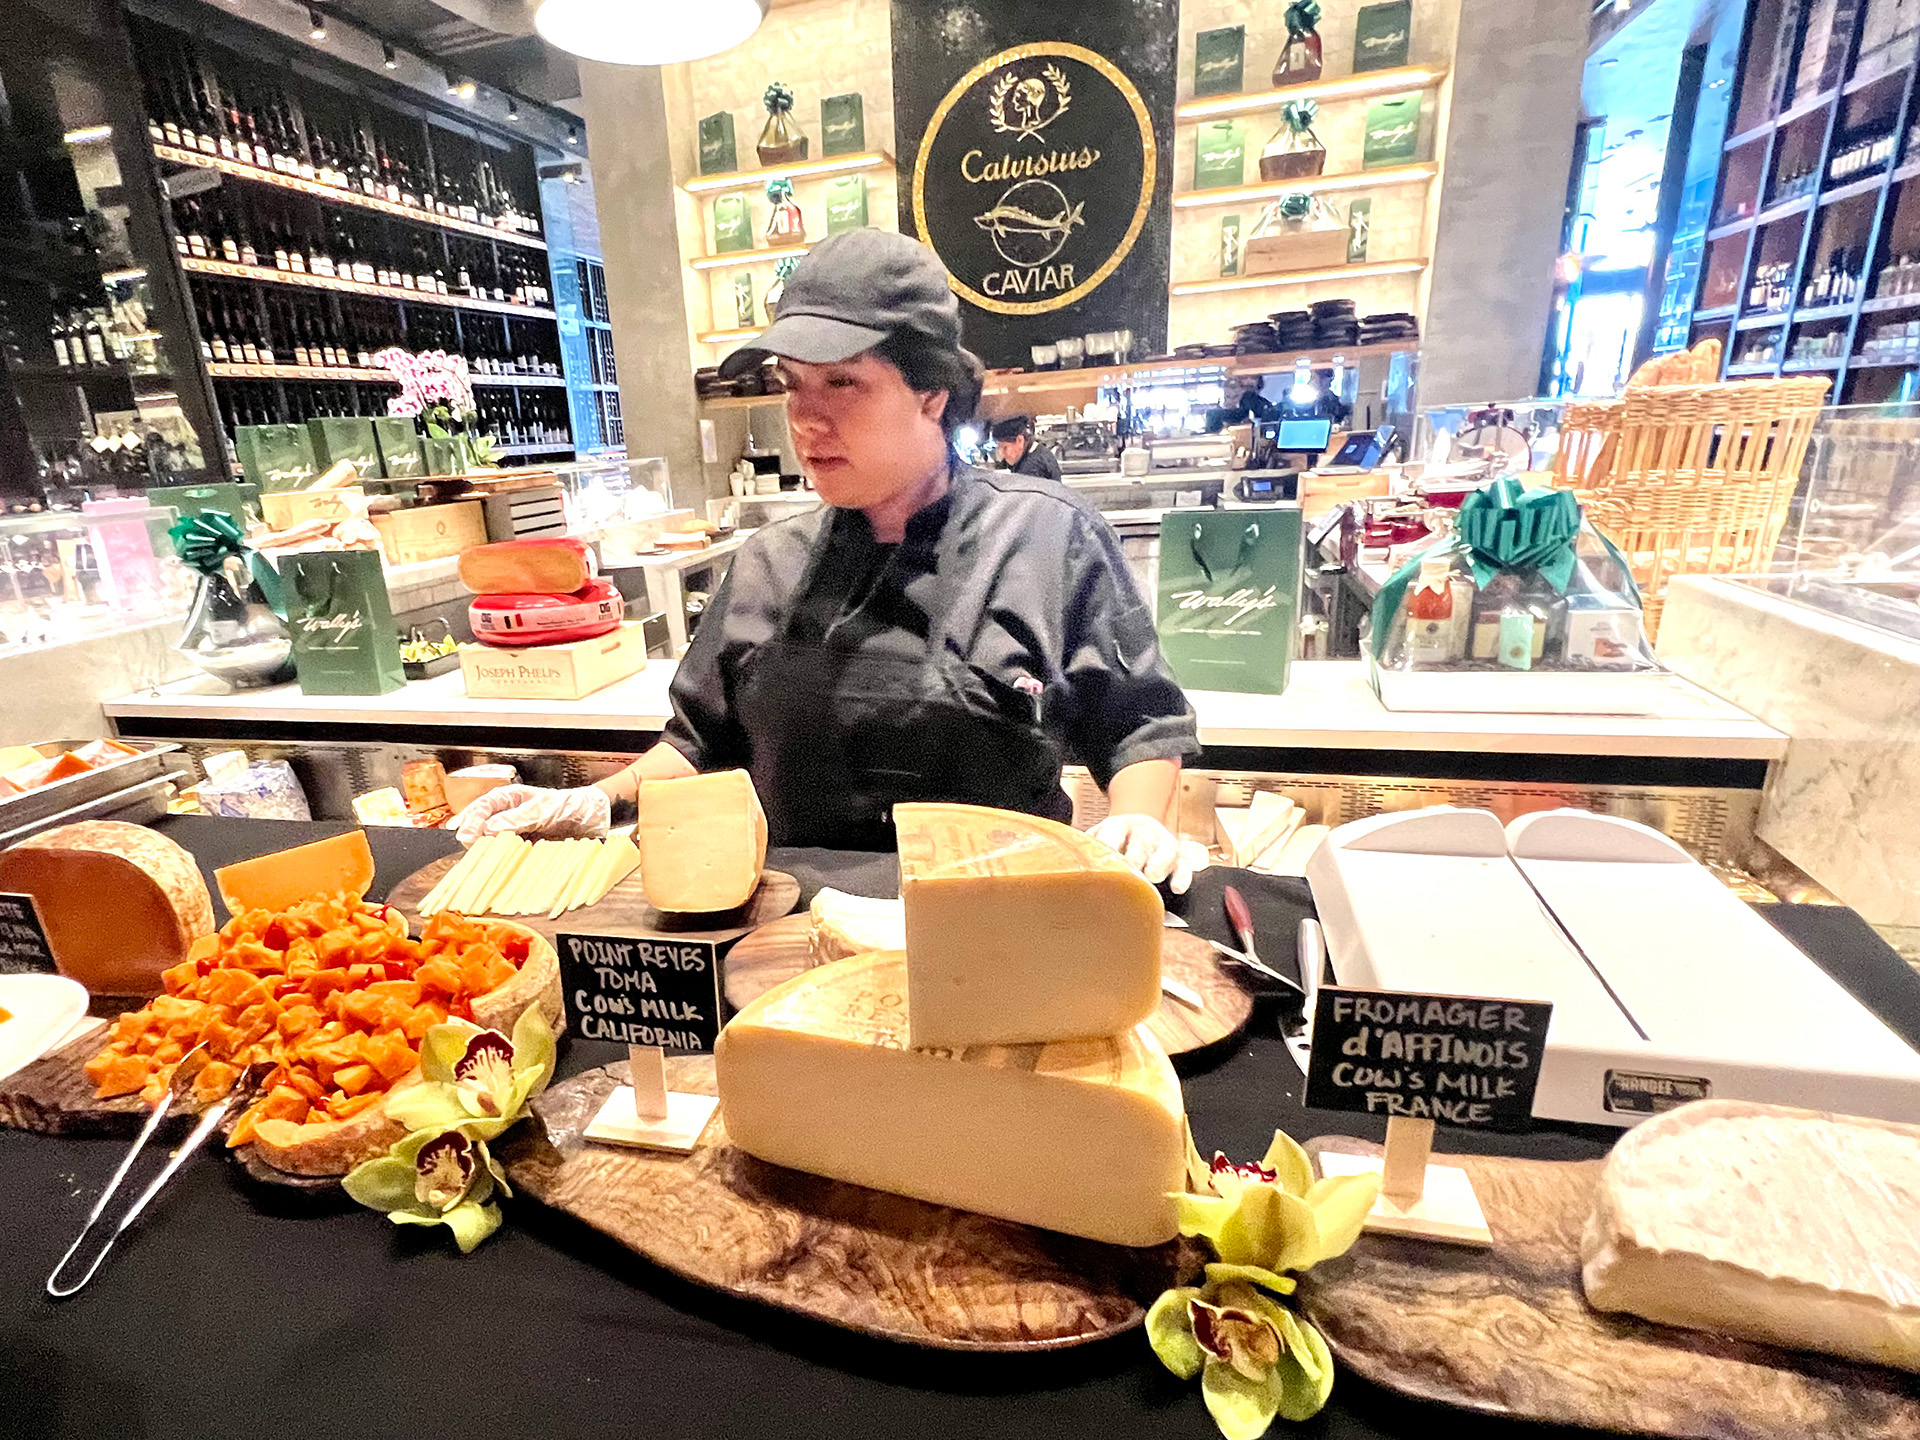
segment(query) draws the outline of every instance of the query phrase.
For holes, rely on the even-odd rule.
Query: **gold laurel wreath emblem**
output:
[[[1041,73],[1051,84],[1056,102],[1054,110],[1043,117],[1036,113],[1014,123],[1007,121],[1005,108],[1008,97],[1020,82],[1019,75],[1010,69],[997,81],[989,95],[988,105],[990,122],[996,131],[1015,135],[1016,139],[1037,138],[1040,132],[1066,113],[1071,103],[1071,86],[1065,74],[1058,65],[1049,63]]]

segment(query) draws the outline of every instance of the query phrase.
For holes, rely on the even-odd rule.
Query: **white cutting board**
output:
[[[0,1011],[8,1012],[8,1018],[0,1021],[0,1080],[41,1057],[65,1037],[86,1012],[89,996],[83,985],[63,976],[39,974],[0,975]]]

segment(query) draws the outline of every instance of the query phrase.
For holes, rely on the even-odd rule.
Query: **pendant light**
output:
[[[535,15],[535,27],[540,36],[553,45],[583,59],[623,65],[662,65],[698,59],[721,53],[747,40],[755,31],[767,12],[769,0],[543,0]]]

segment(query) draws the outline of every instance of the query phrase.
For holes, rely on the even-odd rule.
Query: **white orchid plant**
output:
[[[1334,1382],[1333,1359],[1317,1329],[1282,1303],[1297,1287],[1292,1274],[1342,1254],[1354,1243],[1378,1195],[1379,1177],[1369,1174],[1314,1179],[1311,1161],[1296,1142],[1277,1130],[1268,1151],[1257,1164],[1233,1163],[1217,1150],[1211,1164],[1203,1160],[1188,1134],[1188,1191],[1174,1196],[1182,1235],[1204,1239],[1217,1258],[1205,1266],[1203,1285],[1168,1289],[1152,1306],[1145,1321],[1150,1344],[1164,1365],[1185,1380],[1200,1376],[1205,1403],[1226,1440],[1258,1440],[1277,1417],[1298,1423],[1324,1407]]]
[[[388,415],[399,418],[421,418],[431,439],[451,441],[461,446],[464,458],[470,462],[489,466],[496,460],[494,436],[474,434],[469,428],[477,418],[478,408],[465,356],[438,349],[415,353],[393,345],[370,356],[371,364],[392,374],[401,387],[401,394],[388,402]]]
[[[505,1172],[487,1146],[521,1118],[552,1077],[555,1053],[554,1034],[537,1006],[530,1006],[519,1018],[511,1037],[462,1021],[451,1021],[428,1029],[421,1048],[422,1083],[398,1091],[387,1098],[386,1113],[410,1132],[384,1155],[360,1164],[344,1178],[343,1188],[357,1203],[384,1212],[393,1224],[448,1226],[462,1253],[469,1253],[503,1223],[495,1195],[512,1196]]]

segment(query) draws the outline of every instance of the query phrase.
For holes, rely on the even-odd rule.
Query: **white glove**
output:
[[[1194,872],[1207,867],[1209,861],[1205,848],[1193,842],[1182,841],[1157,820],[1146,814],[1113,814],[1090,831],[1091,837],[1112,849],[1151,883],[1169,882],[1172,893],[1183,894],[1189,889]]]
[[[605,837],[610,825],[611,803],[607,793],[593,786],[559,790],[538,788],[525,785],[505,785],[486,792],[463,809],[454,822],[460,844],[469,846],[486,834],[516,832],[539,838]]]

